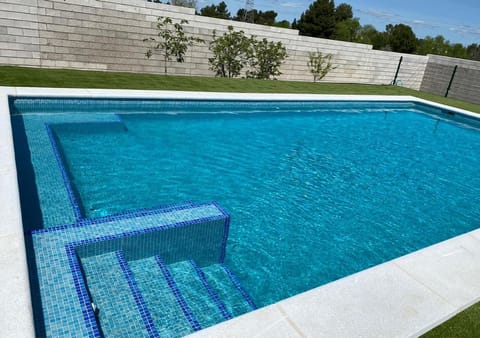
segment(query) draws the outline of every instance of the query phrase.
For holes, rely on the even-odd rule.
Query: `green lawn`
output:
[[[442,97],[397,86],[329,83],[322,83],[243,79],[232,79],[222,78],[177,76],[111,72],[85,71],[61,69],[30,68],[22,67],[0,66],[0,86],[62,87],[69,88],[99,88],[122,89],[171,90],[201,91],[238,92],[267,93],[303,93],[326,94],[363,94],[386,95],[410,95],[480,113],[480,105]]]
[[[480,303],[476,303],[476,304],[465,310],[442,324],[422,336],[422,338],[461,338],[480,337]]]

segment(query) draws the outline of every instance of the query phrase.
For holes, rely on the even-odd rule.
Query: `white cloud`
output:
[[[365,14],[371,16],[387,20],[388,19],[398,18],[398,15],[394,13],[390,12],[381,11],[373,9],[357,9],[357,11]]]
[[[304,7],[304,4],[295,2],[281,2],[280,5],[282,7],[293,8],[297,8]]]

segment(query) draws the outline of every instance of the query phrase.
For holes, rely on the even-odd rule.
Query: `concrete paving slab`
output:
[[[438,317],[442,317],[453,311],[454,307],[420,283],[416,281],[399,268],[391,263],[387,263],[345,278],[283,301],[278,304],[286,313],[289,318],[309,337],[407,337],[422,329],[426,324],[435,321]]]
[[[304,336],[296,327],[292,326],[292,323],[281,310],[275,304],[264,308],[259,311],[251,312],[236,318],[187,336],[193,338],[199,338],[203,337],[207,338],[214,337],[258,337],[267,338],[286,337],[291,338]]]
[[[456,307],[460,308],[470,303],[475,299],[480,299],[480,240],[469,234],[466,234],[430,247],[426,250],[422,250],[396,259],[394,263],[407,273],[410,276],[434,292],[446,301]]]

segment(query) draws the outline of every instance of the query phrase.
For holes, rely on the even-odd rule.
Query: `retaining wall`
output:
[[[324,81],[379,84],[389,84],[393,79],[401,54],[373,50],[371,45],[351,43],[300,36],[297,30],[286,29],[197,16],[192,9],[147,2],[143,0],[87,0],[80,3],[69,0],[0,0],[0,64],[43,67],[162,73],[164,64],[159,55],[149,60],[145,56],[146,47],[142,40],[155,34],[155,25],[157,16],[169,16],[175,20],[186,19],[190,22],[185,27],[186,31],[205,40],[206,44],[195,44],[189,51],[184,63],[170,62],[168,69],[169,74],[214,76],[214,72],[209,69],[208,58],[212,55],[208,48],[214,30],[221,35],[230,24],[237,30],[244,30],[246,34],[281,42],[287,47],[288,58],[281,68],[282,74],[278,79],[302,81],[313,81],[307,66],[309,52],[318,51],[333,54],[333,63],[337,67],[326,76]],[[416,89],[420,86],[427,59],[423,56],[405,55],[399,76],[401,85]]]
[[[164,68],[162,57],[158,54],[151,59],[145,57],[146,46],[142,39],[154,36],[157,16],[168,16],[176,20],[186,19],[185,31],[205,40],[205,44],[196,44],[189,49],[184,63],[169,62],[168,74],[202,76],[215,76],[214,72],[209,69],[208,58],[213,56],[208,47],[214,31],[222,35],[230,24],[237,30],[243,30],[246,34],[281,42],[287,47],[288,58],[281,68],[282,74],[278,79],[298,81],[313,81],[307,65],[309,52],[319,51],[333,54],[332,62],[335,67],[322,81],[337,82],[379,84],[389,84],[393,81],[400,57],[404,56],[397,80],[398,85],[444,95],[454,64],[459,65],[449,96],[464,100],[478,102],[480,90],[476,82],[480,74],[480,62],[434,56],[422,56],[373,50],[371,45],[353,43],[300,36],[297,30],[279,28],[198,16],[193,9],[148,2],[144,0],[85,0],[80,3],[70,0],[0,0],[0,64],[43,67],[157,73],[162,73]]]
[[[432,55],[428,55],[428,62],[420,90],[444,96],[446,95],[449,83],[452,77],[456,65],[457,67],[450,89],[448,92],[448,97],[454,98],[480,104],[480,62],[476,61],[454,58]]]

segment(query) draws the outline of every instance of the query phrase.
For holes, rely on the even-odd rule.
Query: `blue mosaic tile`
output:
[[[232,315],[227,309],[225,305],[218,294],[207,281],[205,274],[198,265],[195,261],[191,260],[190,263],[196,272],[204,287],[207,291],[212,299],[213,300],[220,311],[224,319],[227,320],[231,319],[233,317]]]
[[[92,245],[99,242],[113,240],[115,244],[110,249],[115,248],[118,239],[127,239],[132,235],[144,236],[148,233],[155,233],[152,229],[156,230],[181,228],[191,223],[196,224],[205,224],[201,222],[218,222],[211,225],[223,229],[225,222],[225,215],[212,203],[187,208],[131,218],[118,219],[103,223],[90,224],[79,227],[68,227],[51,231],[33,231],[31,234],[36,256],[36,262],[42,302],[42,308],[47,336],[65,336],[65,331],[74,336],[95,336],[96,329],[92,322],[91,308],[85,292],[79,284],[80,279],[76,268],[71,269],[72,261],[72,247],[76,247],[80,251],[79,246]],[[144,250],[145,245],[140,245],[135,246],[138,251]],[[218,260],[220,250],[218,246],[216,255],[210,255]],[[142,240],[148,245],[148,238],[143,236]],[[131,250],[130,255],[135,256],[135,250]],[[184,237],[185,241],[193,237]],[[185,250],[189,248],[188,244],[184,246]],[[219,236],[215,236],[217,242]],[[106,250],[102,246],[100,250]],[[220,238],[224,238],[222,233]]]
[[[173,278],[169,270],[165,264],[160,256],[155,257],[157,263],[161,270],[170,288],[175,296],[177,301],[181,308],[184,314],[191,326],[194,331],[202,330],[200,324],[191,310]]]

